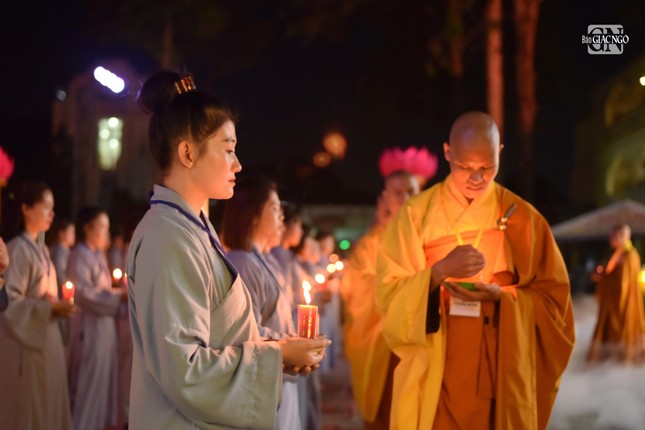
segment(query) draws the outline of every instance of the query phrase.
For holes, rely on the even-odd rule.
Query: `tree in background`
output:
[[[518,138],[520,150],[519,166],[523,173],[519,177],[520,182],[518,190],[523,197],[530,201],[532,200],[535,177],[535,167],[533,161],[534,154],[533,147],[533,137],[537,112],[536,88],[535,51],[536,38],[541,0],[514,0],[514,17],[516,37],[516,50],[515,54],[517,93],[519,100],[519,134]]]

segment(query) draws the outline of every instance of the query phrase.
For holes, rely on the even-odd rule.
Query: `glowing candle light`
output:
[[[330,274],[335,272],[336,270],[336,268],[335,264],[330,264],[332,263],[328,264],[326,269]]]
[[[297,316],[298,314],[298,336],[311,339],[316,339],[318,335],[318,307],[314,305],[310,305],[311,301],[311,294],[312,286],[306,279],[302,284],[304,298],[307,304],[305,305],[298,305]]]
[[[319,273],[315,275],[315,281],[319,284],[323,284],[326,280],[326,276],[321,273]]]
[[[334,264],[336,271],[342,271],[344,268],[344,263],[340,260],[334,263]]]
[[[115,282],[116,282],[120,281],[123,276],[123,273],[121,269],[117,268],[115,268],[112,273],[113,278]]]
[[[63,285],[62,291],[63,299],[67,301],[71,304],[73,305],[74,301],[75,287],[72,282],[68,281]]]

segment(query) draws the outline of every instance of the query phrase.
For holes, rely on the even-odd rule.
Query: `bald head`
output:
[[[483,145],[487,145],[498,149],[500,145],[500,141],[499,132],[497,126],[493,120],[489,115],[482,112],[472,111],[463,114],[456,119],[450,130],[449,143],[453,148],[457,147],[466,149],[472,146]]]
[[[610,241],[610,245],[615,249],[620,249],[624,248],[631,239],[631,227],[627,224],[616,224],[611,230],[609,239]]]
[[[473,111],[463,114],[456,119],[451,128],[449,142],[444,144],[444,155],[450,166],[451,176],[456,186],[466,199],[471,201],[484,193],[496,177],[499,166],[499,156],[503,147],[500,143],[499,131],[495,123],[490,116],[482,112]]]

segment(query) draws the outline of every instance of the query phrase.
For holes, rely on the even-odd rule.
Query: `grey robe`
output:
[[[67,268],[69,257],[71,250],[67,247],[59,243],[57,243],[50,248],[50,252],[51,258],[56,270],[56,273],[60,292],[60,286],[67,281]],[[58,296],[62,298],[62,295]]]
[[[70,383],[74,428],[80,430],[97,430],[118,423],[118,398],[117,339],[115,316],[121,301],[120,295],[114,293],[110,274],[104,253],[99,250],[92,251],[85,243],[79,243],[72,250],[68,265],[68,276],[75,286],[75,302],[81,310],[71,321],[70,357],[71,361],[70,374]]]
[[[59,243],[58,243],[50,247],[50,253],[52,261],[56,270],[56,275],[58,286],[58,297],[63,299],[62,286],[67,280],[67,268],[69,257],[71,250],[67,247]],[[67,345],[69,342],[69,320],[65,319],[60,319],[59,322],[61,332],[64,344]]]
[[[291,251],[280,246],[275,247],[269,252],[270,256],[267,260],[271,263],[275,263],[275,266],[279,274],[284,280],[284,288],[291,307],[294,314],[296,309],[296,304],[299,299],[302,286],[296,284],[294,271],[295,267],[296,259],[295,255]]]
[[[237,269],[249,292],[252,302],[254,314],[261,336],[279,339],[295,335],[294,325],[292,319],[291,308],[283,287],[273,273],[269,261],[256,250],[252,251],[233,250],[227,253],[229,259]],[[276,421],[275,429],[299,429],[301,426],[300,422],[298,393],[296,383],[298,378],[285,375],[283,389],[282,401]]]
[[[131,390],[130,429],[180,429],[274,428],[282,378],[282,360],[280,348],[273,342],[262,341],[253,315],[249,293],[239,277],[233,280],[222,256],[210,242],[208,234],[176,209],[162,204],[154,204],[147,212],[134,233],[127,256],[126,271],[129,280],[130,316],[134,349]],[[199,217],[174,191],[155,184],[153,200],[163,200],[177,205],[194,217]],[[215,235],[212,225],[206,227]]]
[[[71,429],[71,421],[63,345],[57,319],[51,317],[51,305],[47,295],[57,296],[56,274],[46,246],[23,234],[8,242],[8,247],[11,263],[5,274],[5,288],[8,294],[9,306],[0,317],[0,429]]]

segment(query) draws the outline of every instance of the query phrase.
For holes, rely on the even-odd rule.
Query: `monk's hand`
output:
[[[453,296],[466,301],[499,301],[501,293],[501,287],[496,284],[486,284],[475,282],[474,285],[477,291],[472,291],[462,287],[453,282],[447,282],[443,281],[441,285]]]
[[[283,363],[288,368],[296,368],[300,370],[308,366],[311,367],[319,363],[324,358],[325,354],[324,348],[330,345],[331,341],[325,338],[313,339],[309,339],[296,337],[280,339],[277,343],[281,347],[283,356]]]
[[[456,278],[469,278],[479,273],[486,265],[484,255],[471,245],[462,245],[455,248],[445,257],[432,266],[432,276],[433,284],[437,285],[449,277]]]

